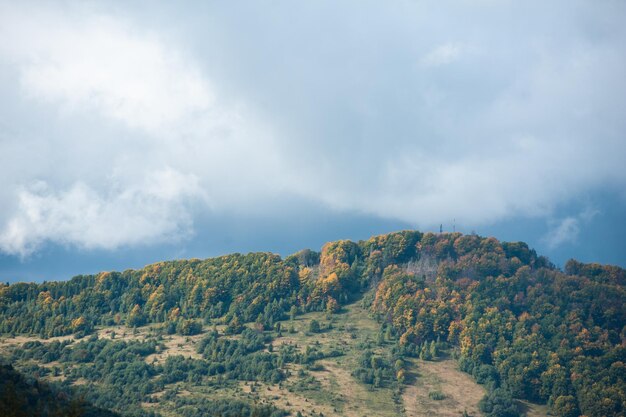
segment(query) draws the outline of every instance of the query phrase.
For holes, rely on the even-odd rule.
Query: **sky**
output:
[[[626,102],[626,3],[618,0],[594,1],[353,1],[191,2],[115,1],[0,2],[0,282],[63,280],[78,274],[140,267],[158,260],[214,256],[232,252],[269,251],[286,255],[303,248],[319,249],[324,242],[344,238],[356,240],[401,229],[472,232],[511,241],[525,241],[560,267],[570,258],[626,266]]]

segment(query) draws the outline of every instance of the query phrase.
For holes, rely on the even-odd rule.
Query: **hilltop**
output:
[[[438,234],[403,231],[356,242],[346,240],[327,243],[319,252],[307,249],[285,258],[269,253],[236,254],[203,260],[195,259],[155,263],[142,269],[78,276],[64,282],[3,285],[0,289],[0,350],[23,374],[58,382],[100,407],[128,415],[299,415],[460,415],[515,416],[525,412],[563,416],[618,416],[626,413],[626,270],[617,267],[568,261],[563,272],[522,242],[501,242],[496,239],[457,233]]]

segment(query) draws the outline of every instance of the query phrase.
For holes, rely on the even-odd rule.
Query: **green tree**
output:
[[[439,355],[439,353],[437,345],[435,341],[431,341],[429,349],[430,355],[432,359],[436,359]]]
[[[245,328],[240,319],[238,315],[234,315],[228,324],[225,330],[226,335],[227,334],[237,334],[241,333],[244,329]]]
[[[312,333],[319,333],[321,332],[321,328],[320,323],[316,320],[314,319],[310,321],[309,326],[309,331]]]
[[[137,303],[130,312],[127,319],[127,325],[130,327],[137,327],[141,326],[146,323],[145,322],[145,316],[144,316],[140,306]]]
[[[580,414],[577,403],[574,397],[570,395],[565,396],[560,396],[556,398],[553,405],[552,410],[554,414],[559,417],[578,417]]]

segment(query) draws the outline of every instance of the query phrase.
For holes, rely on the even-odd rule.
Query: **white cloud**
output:
[[[574,243],[579,235],[580,229],[579,219],[572,217],[566,217],[560,221],[556,227],[552,228],[544,238],[544,240],[550,249],[553,249],[567,243]]]
[[[77,10],[63,12],[44,8],[4,8],[0,22],[3,27],[1,50],[17,65],[21,87],[30,98],[58,106],[66,112],[91,111],[134,128],[141,129],[153,134],[160,134],[189,121],[192,116],[213,110],[214,97],[209,84],[192,62],[185,58],[181,52],[160,39],[155,33],[137,31],[123,19]],[[210,114],[215,118],[220,114]]]
[[[78,7],[53,9],[0,5],[0,61],[16,73],[18,82],[18,102],[28,109],[43,109],[50,123],[41,128],[26,116],[26,124],[15,124],[17,132],[28,133],[2,138],[0,149],[15,158],[0,168],[9,180],[0,197],[6,200],[6,210],[0,213],[0,251],[26,257],[49,242],[89,249],[113,249],[125,246],[148,245],[167,240],[189,237],[193,232],[193,219],[189,206],[198,203],[205,209],[228,209],[262,195],[271,195],[272,189],[281,187],[281,163],[267,128],[248,111],[243,103],[218,99],[206,74],[202,73],[194,60],[187,58],[179,44],[165,41],[151,31],[139,29],[130,19]]]
[[[18,192],[18,214],[12,217],[0,235],[0,250],[9,254],[28,256],[46,242],[54,242],[73,245],[86,249],[114,249],[128,245],[149,245],[168,239],[179,239],[191,234],[192,219],[187,206],[189,199],[203,199],[203,192],[199,188],[197,178],[192,175],[180,173],[169,168],[149,174],[138,183],[122,189],[110,190],[110,194],[105,196],[81,182],[77,182],[67,189],[60,191],[51,190],[46,183],[40,182]]]
[[[551,220],[549,230],[543,238],[543,240],[550,249],[554,249],[566,244],[576,243],[582,227],[590,222],[595,217],[600,214],[599,210],[591,206],[587,206],[583,211],[574,216],[568,216],[557,221]]]
[[[457,61],[461,55],[464,49],[463,45],[459,43],[450,42],[438,46],[429,52],[420,59],[420,65],[427,67],[436,67],[446,65]]]

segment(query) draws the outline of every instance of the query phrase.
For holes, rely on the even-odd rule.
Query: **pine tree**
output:
[[[436,342],[435,341],[431,341],[429,350],[431,358],[434,359],[438,357],[439,355],[439,354]]]

